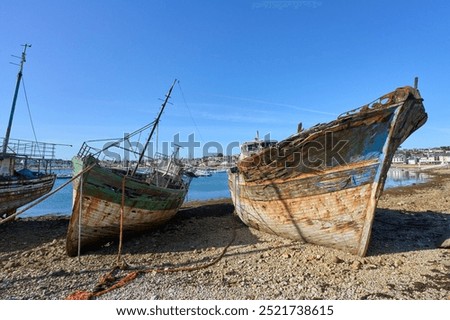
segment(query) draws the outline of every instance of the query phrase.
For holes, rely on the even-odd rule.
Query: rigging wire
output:
[[[37,148],[39,153],[41,153],[38,142],[37,137],[35,130],[34,124],[29,104],[27,93],[26,91],[24,78],[22,75],[22,85],[24,93],[26,103],[29,117],[33,133],[36,144],[36,148]],[[40,154],[43,156],[45,155]]]
[[[140,153],[140,151],[138,147],[139,146],[141,142],[142,132],[140,132],[138,137],[137,139],[137,143],[134,149],[134,152],[133,153],[135,156]],[[136,156],[135,159],[137,159]],[[130,144],[131,146],[131,141]]]
[[[201,140],[204,141],[204,140],[197,125],[190,109],[185,98],[185,96],[181,87],[180,82],[179,80],[178,82],[178,86],[180,90],[183,100],[185,105],[188,110],[190,117],[193,122],[194,126],[195,126],[197,131],[199,135]]]
[[[156,135],[155,139],[156,141],[155,145],[156,143],[155,149],[156,147],[156,151],[155,154],[157,154],[159,150],[158,146],[159,142],[159,124],[157,124],[156,129]]]
[[[123,142],[136,135],[141,133],[145,130],[151,127],[155,122],[155,121],[152,122],[138,129],[122,138],[115,139],[116,141],[101,149],[97,149],[98,151],[99,152],[95,153],[97,155],[106,150],[112,147],[116,147],[121,148],[120,145]],[[110,139],[97,139],[93,140],[88,140],[84,142],[90,142],[94,142],[107,141]]]

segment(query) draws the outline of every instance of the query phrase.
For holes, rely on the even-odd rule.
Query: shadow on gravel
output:
[[[222,248],[228,245],[232,239],[235,231],[236,233],[236,238],[232,245],[251,245],[259,241],[241,221],[233,215],[234,208],[230,201],[216,203],[196,205],[192,207],[183,208],[167,223],[158,228],[139,234],[124,234],[124,239],[122,252],[130,254],[160,253],[175,252],[183,252],[213,248]],[[118,242],[118,238],[107,241],[103,245],[84,252],[84,254],[89,254],[108,255],[117,253]]]
[[[259,242],[258,238],[239,219],[233,215],[234,208],[230,200],[218,202],[198,204],[182,209],[174,218],[164,225],[156,229],[140,234],[125,235],[122,252],[132,254],[183,252],[213,248],[221,249],[228,245],[235,231],[236,235],[233,245],[251,245]],[[403,212],[380,208],[376,212],[372,230],[372,234],[367,255],[372,256],[413,251],[435,249],[440,239],[450,232],[450,215],[437,212]],[[0,256],[6,259],[11,252],[30,250],[55,239],[65,239],[68,223],[68,217],[42,217],[37,219],[20,219],[0,226]],[[111,255],[117,254],[118,238],[107,241],[104,245],[85,252],[84,254]]]
[[[233,245],[250,245],[259,241],[240,220],[233,215],[234,208],[230,201],[223,200],[210,203],[197,203],[181,209],[172,220],[160,227],[140,234],[125,234],[122,252],[132,254],[178,252],[201,250],[209,248],[222,248],[228,245],[235,231],[237,235]],[[67,230],[69,217],[41,217],[32,219],[20,219],[0,226],[0,254],[4,257],[14,251],[26,251],[57,239],[65,239]],[[108,255],[117,253],[119,234],[116,239],[106,239],[104,244],[86,251],[82,254],[89,254]]]
[[[367,255],[371,256],[412,251],[435,249],[438,245],[439,240],[445,235],[449,235],[450,229],[450,215],[441,213],[429,211],[423,212],[404,212],[386,209],[377,209],[372,229],[372,234]]]
[[[124,246],[124,251],[131,254],[149,252],[155,253],[178,252],[182,252],[212,248],[222,248],[228,245],[233,238],[234,233],[237,233],[232,245],[250,245],[258,242],[258,238],[252,234],[248,228],[239,219],[233,215],[234,208],[232,204],[223,203],[219,204],[204,205],[193,208],[183,209],[167,224],[160,228],[127,242]]]
[[[50,242],[56,239],[64,238],[66,235],[69,217],[51,216],[35,219],[26,218],[24,219],[18,219],[14,221],[0,225],[0,254],[7,253],[14,251],[26,251],[37,247],[45,243]]]

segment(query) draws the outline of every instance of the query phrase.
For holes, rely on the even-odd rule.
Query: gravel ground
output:
[[[332,249],[283,239],[248,228],[233,215],[233,205],[228,199],[189,204],[168,224],[157,230],[128,239],[124,242],[123,257],[128,265],[128,270],[116,270],[113,275],[117,279],[137,269],[150,269],[197,268],[193,271],[163,272],[152,271],[139,275],[127,285],[97,297],[99,299],[450,299],[450,249],[437,248],[444,239],[450,238],[450,169],[430,171],[432,178],[428,183],[386,190],[378,204],[368,254],[363,258]],[[110,242],[98,250],[87,252],[78,259],[65,256],[65,239],[68,217],[47,217],[20,219],[0,226],[0,299],[62,299],[79,290],[96,291],[99,279],[117,266],[117,242]],[[223,257],[210,267],[201,267],[220,256],[224,248],[233,241]]]

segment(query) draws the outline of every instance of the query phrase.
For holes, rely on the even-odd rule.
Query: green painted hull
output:
[[[96,163],[94,159],[85,160],[75,157],[73,161],[75,175],[94,163],[93,168],[85,173],[74,182],[74,194],[72,214],[67,235],[66,249],[69,256],[77,255],[80,246],[80,252],[90,247],[101,245],[112,239],[118,239],[120,232],[120,222],[121,213],[123,209],[123,233],[140,232],[154,228],[166,222],[176,214],[183,202],[189,186],[184,184],[181,188],[165,188],[156,186],[136,178],[125,177],[124,172],[103,167]]]

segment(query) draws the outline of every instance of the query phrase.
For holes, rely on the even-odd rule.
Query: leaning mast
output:
[[[143,159],[149,143],[159,123],[160,119],[161,116],[170,97],[172,91],[177,81],[177,79],[175,79],[167,94],[165,99],[162,105],[159,113],[156,119],[155,119],[153,127],[147,140],[141,153],[140,154],[139,159],[134,169],[131,174],[131,176],[134,176],[138,169],[139,165]]]

